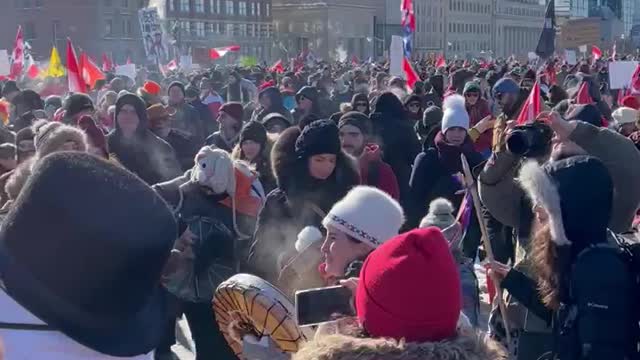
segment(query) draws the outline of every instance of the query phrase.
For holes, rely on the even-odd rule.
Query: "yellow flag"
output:
[[[49,77],[61,77],[65,74],[63,65],[62,64],[56,47],[53,47],[51,53],[49,65],[46,76]]]

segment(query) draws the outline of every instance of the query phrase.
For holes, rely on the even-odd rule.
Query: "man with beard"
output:
[[[384,191],[395,199],[399,199],[399,186],[395,175],[389,165],[382,160],[380,147],[376,144],[367,142],[371,134],[371,121],[367,116],[359,112],[354,111],[344,114],[339,121],[339,130],[341,146],[344,151],[358,160],[362,184],[372,186]]]
[[[171,83],[168,89],[168,102],[171,107],[175,109],[176,113],[172,126],[173,127],[183,131],[189,133],[198,144],[198,148],[204,142],[205,132],[202,128],[202,124],[200,120],[200,115],[197,110],[186,102],[186,92],[184,84],[178,81]]]

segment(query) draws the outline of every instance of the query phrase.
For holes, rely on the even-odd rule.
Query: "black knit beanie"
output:
[[[168,92],[175,86],[179,87],[185,97],[186,95],[185,85],[181,82],[177,81],[175,81],[171,83],[168,88],[167,91]]]
[[[129,93],[119,96],[116,102],[115,116],[116,122],[116,128],[119,132],[119,126],[117,122],[118,115],[124,105],[132,105],[135,109],[139,119],[139,125],[138,123],[137,133],[140,135],[145,135],[147,130],[149,129],[149,124],[145,104],[141,98],[134,94]]]
[[[244,125],[240,133],[239,138],[239,144],[241,145],[244,141],[249,140],[254,141],[258,143],[264,148],[267,140],[267,132],[265,127],[260,123],[256,121],[250,121]]]
[[[356,126],[361,131],[363,135],[367,136],[367,135],[371,134],[371,129],[372,127],[370,118],[364,114],[356,111],[352,111],[343,115],[340,119],[338,125],[339,129],[346,125]]]
[[[295,152],[298,159],[307,159],[313,155],[324,154],[339,154],[341,150],[338,127],[331,120],[317,120],[306,126],[296,141],[295,146]]]
[[[73,94],[68,97],[64,100],[63,110],[65,110],[65,117],[72,118],[76,115],[83,111],[88,110],[93,111],[95,108],[93,102],[90,97],[84,94]]]

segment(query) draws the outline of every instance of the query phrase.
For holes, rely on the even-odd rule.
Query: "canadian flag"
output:
[[[74,93],[86,93],[86,86],[83,79],[81,75],[81,71],[79,67],[76,55],[71,39],[67,38],[67,52],[66,50],[67,57],[66,64],[68,80],[68,84],[69,92]]]
[[[230,52],[236,52],[240,50],[240,46],[238,45],[232,45],[230,46],[218,48],[214,48],[210,49],[210,57],[213,61],[214,60],[221,58],[228,54]]]
[[[409,60],[405,57],[403,57],[403,63],[402,61],[403,71],[406,77],[407,85],[409,88],[413,89],[414,86],[416,82],[420,80],[419,76],[411,64]]]
[[[40,73],[40,70],[37,65],[34,61],[32,57],[33,56],[28,55],[26,56],[25,57],[26,72],[27,76],[31,79],[34,79],[38,77]]]
[[[80,67],[84,83],[88,85],[92,89],[94,88],[97,81],[103,79],[105,79],[105,75],[89,56],[83,52],[80,59]]]
[[[636,95],[640,94],[640,65],[639,63],[631,78],[630,94]]]
[[[536,117],[540,114],[541,110],[541,103],[540,88],[539,81],[536,81],[526,101],[523,105],[522,109],[517,119],[517,124],[522,125],[530,122],[536,119]]]
[[[441,54],[439,54],[436,60],[436,66],[435,64],[436,69],[443,67],[446,67],[446,61],[443,55]]]
[[[12,66],[11,64],[9,79],[18,79],[22,73],[24,66],[24,42],[23,31],[21,26],[19,26],[17,32],[14,44],[14,46],[11,58],[12,60]]]
[[[589,86],[587,82],[585,81],[586,82],[582,82],[581,86],[580,86],[576,96],[576,102],[574,103],[581,105],[591,104],[594,102],[592,98],[589,93]]]
[[[592,46],[592,55],[594,59],[595,60],[599,60],[602,56],[602,52],[596,45]]]
[[[271,67],[270,72],[273,72],[281,74],[284,73],[284,68],[282,60],[279,60]]]

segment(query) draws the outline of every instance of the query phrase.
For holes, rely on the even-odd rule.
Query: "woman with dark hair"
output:
[[[422,120],[424,110],[422,104],[422,99],[420,96],[413,94],[415,95],[410,95],[405,98],[404,102],[404,106],[406,110],[408,119],[411,121],[411,125],[414,126],[418,121]]]
[[[368,116],[370,115],[370,103],[367,94],[361,93],[359,93],[354,95],[352,99],[351,104],[352,111],[357,111],[363,113]]]
[[[230,156],[236,160],[242,160],[252,165],[259,174],[259,179],[263,187],[265,194],[271,192],[276,186],[271,167],[270,154],[272,147],[272,143],[267,135],[267,131],[263,125],[258,122],[252,121],[244,125],[240,132],[238,144],[234,148]]]
[[[637,357],[637,341],[638,325],[636,316],[636,279],[620,250],[610,240],[608,225],[612,216],[614,185],[607,167],[597,158],[580,155],[570,157],[541,166],[534,161],[526,163],[520,170],[519,181],[532,202],[535,218],[533,227],[530,260],[532,278],[519,271],[499,263],[491,263],[491,270],[502,287],[530,311],[552,325],[553,335],[550,358],[563,360],[584,359],[631,359]]]
[[[251,273],[256,274],[271,282],[276,283],[281,269],[295,250],[294,246],[298,233],[306,226],[320,227],[321,221],[336,202],[346,195],[351,188],[359,184],[360,180],[356,165],[352,161],[341,149],[338,128],[334,123],[328,120],[319,120],[307,126],[302,131],[296,127],[289,128],[282,133],[273,148],[271,156],[274,173],[278,187],[268,195],[265,206],[260,212],[248,263]]]
[[[265,116],[273,113],[277,113],[288,120],[290,124],[293,118],[292,117],[290,111],[285,108],[281,92],[275,87],[268,87],[260,92],[258,99],[260,107],[254,111],[251,120],[255,121],[262,122]]]
[[[169,144],[152,133],[149,129],[149,123],[144,103],[141,98],[133,94],[126,94],[119,97],[116,103],[115,120],[115,128],[108,136],[108,147],[111,153],[123,166],[149,184],[155,184],[175,178],[182,173],[180,166],[173,149]]]

